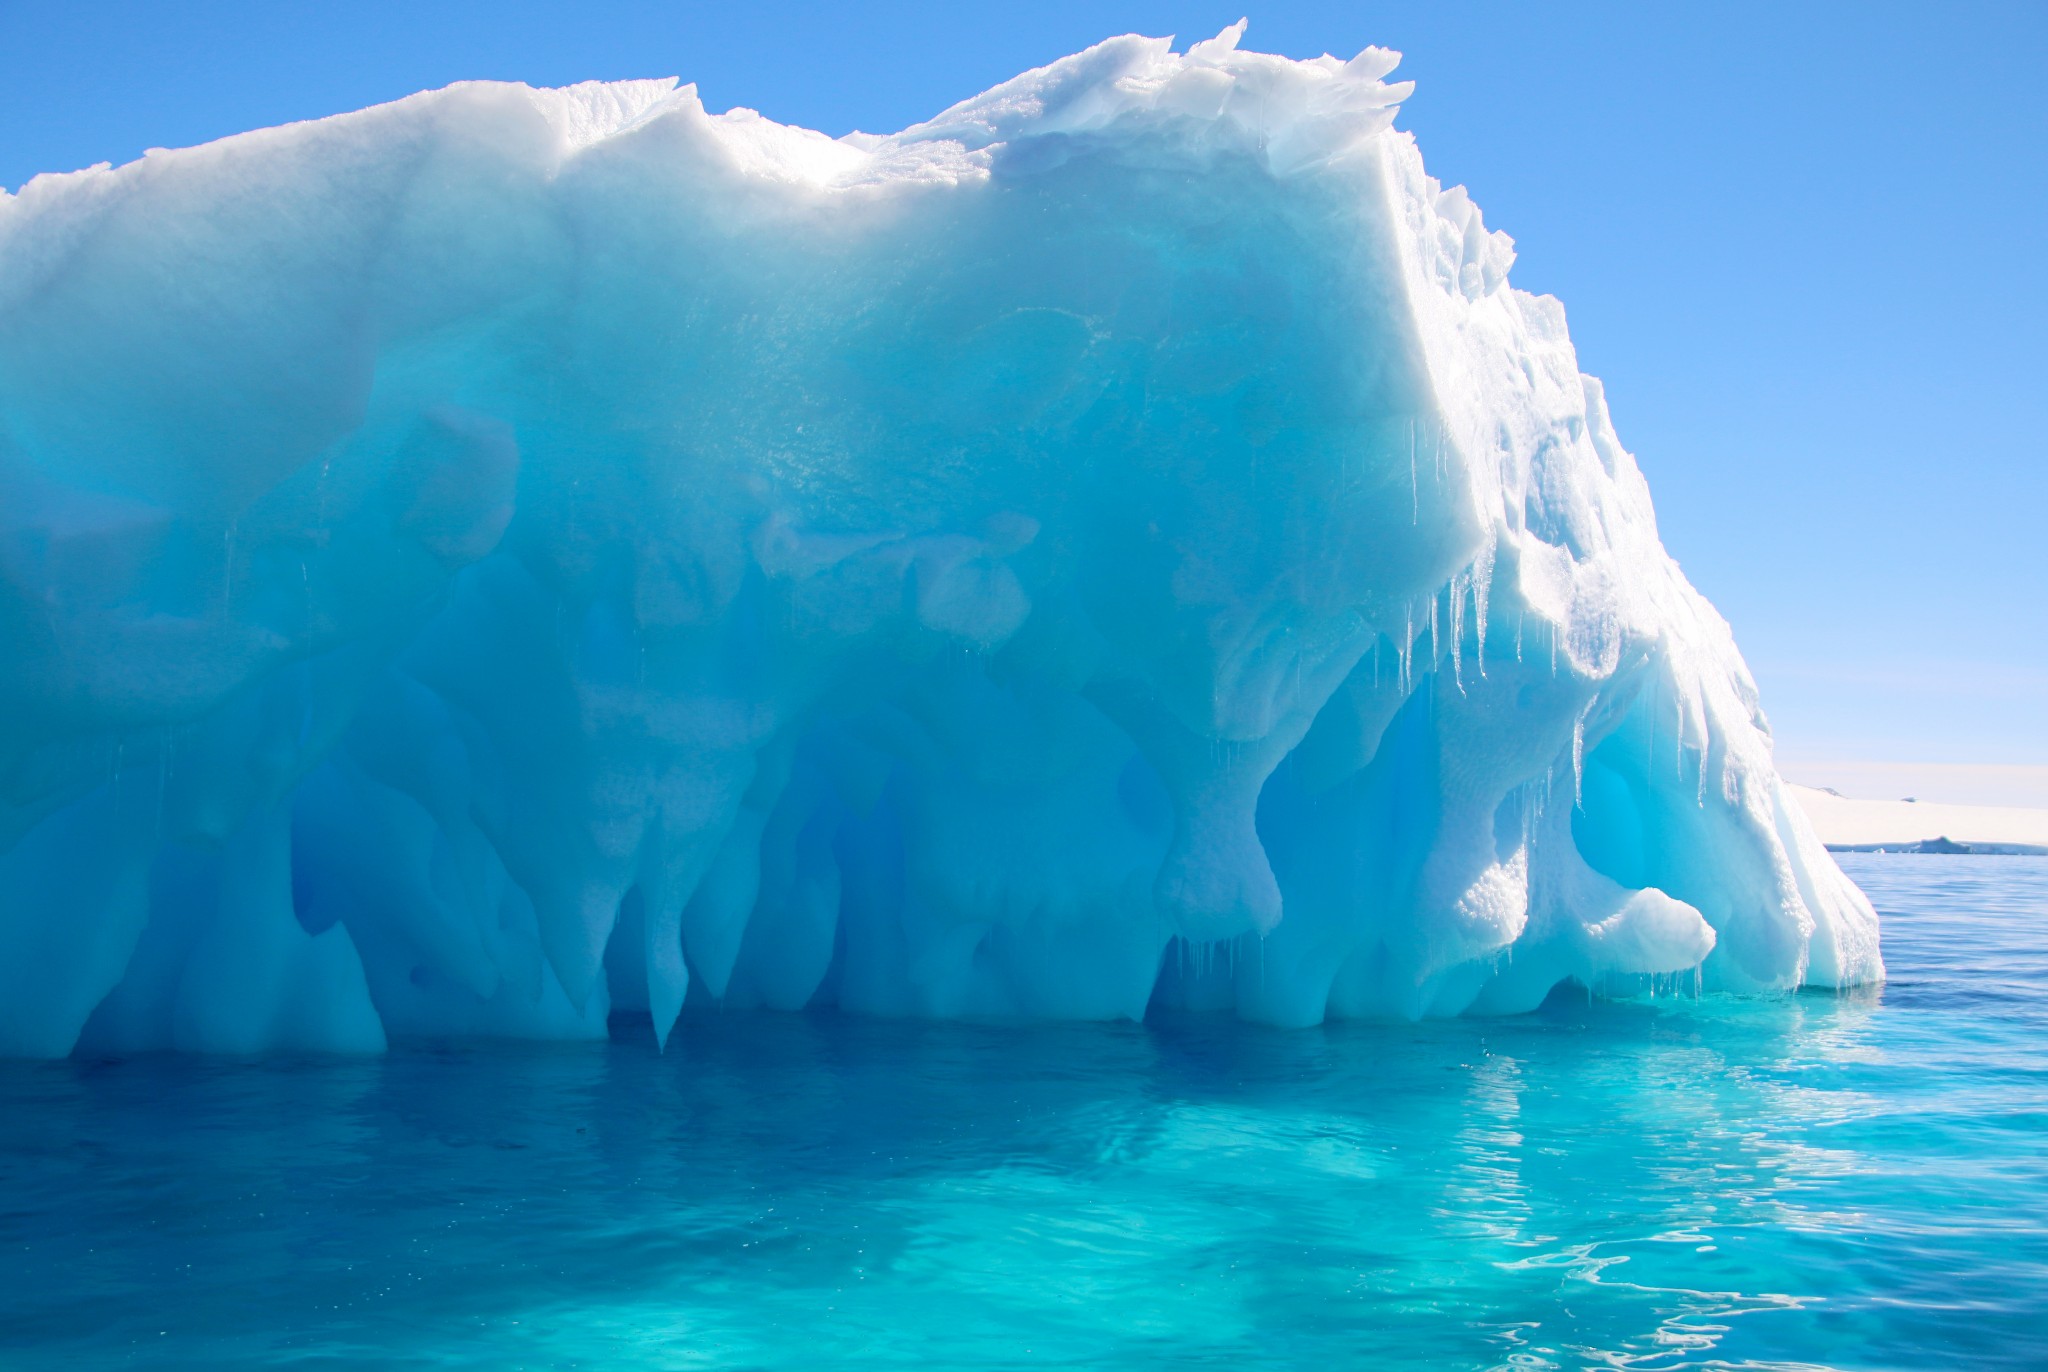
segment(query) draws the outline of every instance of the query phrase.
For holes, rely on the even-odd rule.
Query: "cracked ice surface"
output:
[[[1165,41],[1125,36],[1021,77],[899,134],[826,139],[656,80],[544,90],[486,82],[28,184],[0,212],[0,1050],[377,1048],[389,1034],[601,1035],[610,1010],[646,1010],[665,1036],[684,1001],[904,1015],[1115,1017],[1186,1006],[1274,1022],[1523,1010],[1567,977],[1601,990],[1829,987],[1881,977],[1875,918],[1776,779],[1754,688],[1723,622],[1661,549],[1645,483],[1574,357],[1559,304],[1507,286],[1513,247],[1394,130],[1393,52],[1301,63],[1237,50],[1237,28],[1177,56]]]

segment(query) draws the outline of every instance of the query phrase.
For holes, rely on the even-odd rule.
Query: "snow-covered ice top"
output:
[[[897,1014],[1108,1017],[1210,1007],[1273,1023],[1526,1009],[1567,978],[1603,991],[1843,985],[1881,977],[1875,919],[1774,776],[1763,715],[1727,628],[1660,547],[1646,485],[1572,353],[1559,304],[1507,286],[1513,247],[1393,129],[1396,53],[1299,62],[1239,50],[1240,24],[1177,55],[1167,39],[1113,38],[889,136],[826,137],[737,110],[714,116],[673,80],[532,89],[470,82],[359,112],[28,183],[0,212],[0,1050],[374,1048],[390,1033],[602,1034],[608,1011],[647,1011],[664,1037],[684,1002]]]

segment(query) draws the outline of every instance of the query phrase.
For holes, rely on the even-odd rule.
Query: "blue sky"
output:
[[[2048,93],[2048,3],[1766,5],[1271,3],[1253,8],[1246,46],[1304,56],[1380,43],[1402,49],[1418,91],[1403,113],[1435,175],[1469,185],[1491,224],[1518,238],[1517,285],[1563,298],[1584,369],[1605,377],[1620,431],[1649,474],[1668,546],[1729,618],[1761,683],[1789,775],[1855,793],[2048,805]],[[739,104],[830,132],[895,129],[1019,71],[1118,31],[1207,36],[1245,12],[1246,2],[1012,5],[725,3],[297,3],[50,3],[0,0],[0,183],[360,106],[471,76],[554,84],[586,78],[676,74],[698,83],[713,109]]]

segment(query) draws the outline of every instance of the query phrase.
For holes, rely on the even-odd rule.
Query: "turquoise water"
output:
[[[2048,860],[1849,855],[1846,864],[1884,912],[1892,981],[1880,994],[1591,1005],[1571,994],[1516,1020],[1269,1031],[1209,1022],[1038,1029],[762,1015],[691,1019],[663,1057],[634,1034],[606,1046],[409,1048],[375,1060],[70,1062],[0,1065],[0,1367],[1411,1367],[2039,1367],[2048,1364]]]

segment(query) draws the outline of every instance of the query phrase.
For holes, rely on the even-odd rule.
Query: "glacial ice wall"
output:
[[[392,1034],[602,1035],[610,1012],[645,1010],[662,1036],[691,1002],[925,1016],[1138,1017],[1152,1008],[1215,1009],[1271,1023],[1525,1010],[1569,978],[1603,992],[1839,986],[1881,977],[1875,918],[1778,783],[1754,688],[1723,622],[1661,549],[1645,484],[1573,354],[1558,303],[1507,286],[1513,247],[1394,130],[1393,52],[1299,63],[1236,49],[1241,26],[1175,55],[1167,41],[1125,36],[1021,77],[897,135],[831,139],[738,110],[715,116],[672,80],[537,89],[485,82],[29,184],[0,207],[0,1051],[376,1049]]]

